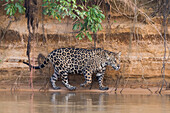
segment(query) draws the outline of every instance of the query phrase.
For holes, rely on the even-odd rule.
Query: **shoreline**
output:
[[[73,91],[70,91],[63,87],[60,87],[62,88],[58,90],[54,90],[50,88],[50,89],[45,90],[38,88],[30,89],[32,88],[18,88],[14,89],[8,88],[0,88],[0,92],[11,92],[9,91],[16,92],[42,92],[53,93],[57,92],[64,93],[71,93],[69,92],[78,93],[102,93],[115,94],[125,94],[132,95],[130,94],[137,95],[155,95],[159,94],[159,91],[157,87],[152,87],[148,89],[144,88],[124,88],[122,92],[122,93],[119,92],[123,89],[122,88],[118,88],[116,92],[115,93],[115,88],[109,88],[109,90],[105,91],[104,91],[97,89],[77,89]],[[165,88],[163,88],[161,94],[166,95],[166,94],[170,94],[170,90]],[[158,91],[156,94],[155,92],[158,90]]]

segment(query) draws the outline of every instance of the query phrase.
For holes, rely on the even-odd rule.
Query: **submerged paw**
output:
[[[84,83],[80,84],[80,87],[85,87],[86,85],[87,84]]]
[[[108,87],[99,87],[100,90],[108,90],[110,88]]]
[[[57,86],[52,89],[57,90],[62,89],[59,87]]]
[[[77,89],[75,88],[77,87],[73,86],[67,89],[71,90],[72,91]]]

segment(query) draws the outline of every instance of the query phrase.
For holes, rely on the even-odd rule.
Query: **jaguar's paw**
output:
[[[108,87],[99,87],[100,90],[108,90],[110,88]]]
[[[85,87],[86,85],[87,84],[84,83],[80,84],[80,87]]]
[[[67,89],[71,90],[70,91],[76,90],[76,88],[77,87],[73,86]]]
[[[57,90],[62,89],[58,86],[57,86],[52,89]]]

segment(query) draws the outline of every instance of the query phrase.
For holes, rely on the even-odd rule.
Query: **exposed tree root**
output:
[[[20,76],[19,74],[15,81],[12,85],[11,88],[11,92],[14,91],[14,92],[18,90],[19,88],[20,90],[20,82],[22,81],[20,81],[22,74],[21,72]]]

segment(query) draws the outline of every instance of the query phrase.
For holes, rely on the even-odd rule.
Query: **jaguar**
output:
[[[54,68],[54,72],[50,79],[52,87],[52,88],[56,90],[61,88],[58,86],[56,86],[56,82],[61,76],[62,82],[67,89],[71,90],[75,90],[77,88],[76,87],[69,84],[68,78],[68,74],[72,73],[83,74],[85,79],[85,80],[86,81],[79,86],[84,87],[92,83],[92,74],[94,73],[96,74],[96,78],[98,78],[99,89],[102,90],[107,90],[110,88],[108,87],[103,85],[103,78],[105,73],[106,67],[107,66],[109,65],[113,67],[113,69],[118,70],[120,69],[120,64],[119,66],[121,52],[119,52],[117,53],[106,50],[99,48],[93,49],[73,48],[58,48],[60,49],[53,50],[45,59],[43,63],[38,66],[34,66],[30,65],[31,67],[35,69],[39,69],[43,68],[50,62],[53,64]],[[23,62],[24,64],[29,65],[29,63],[25,62]]]

